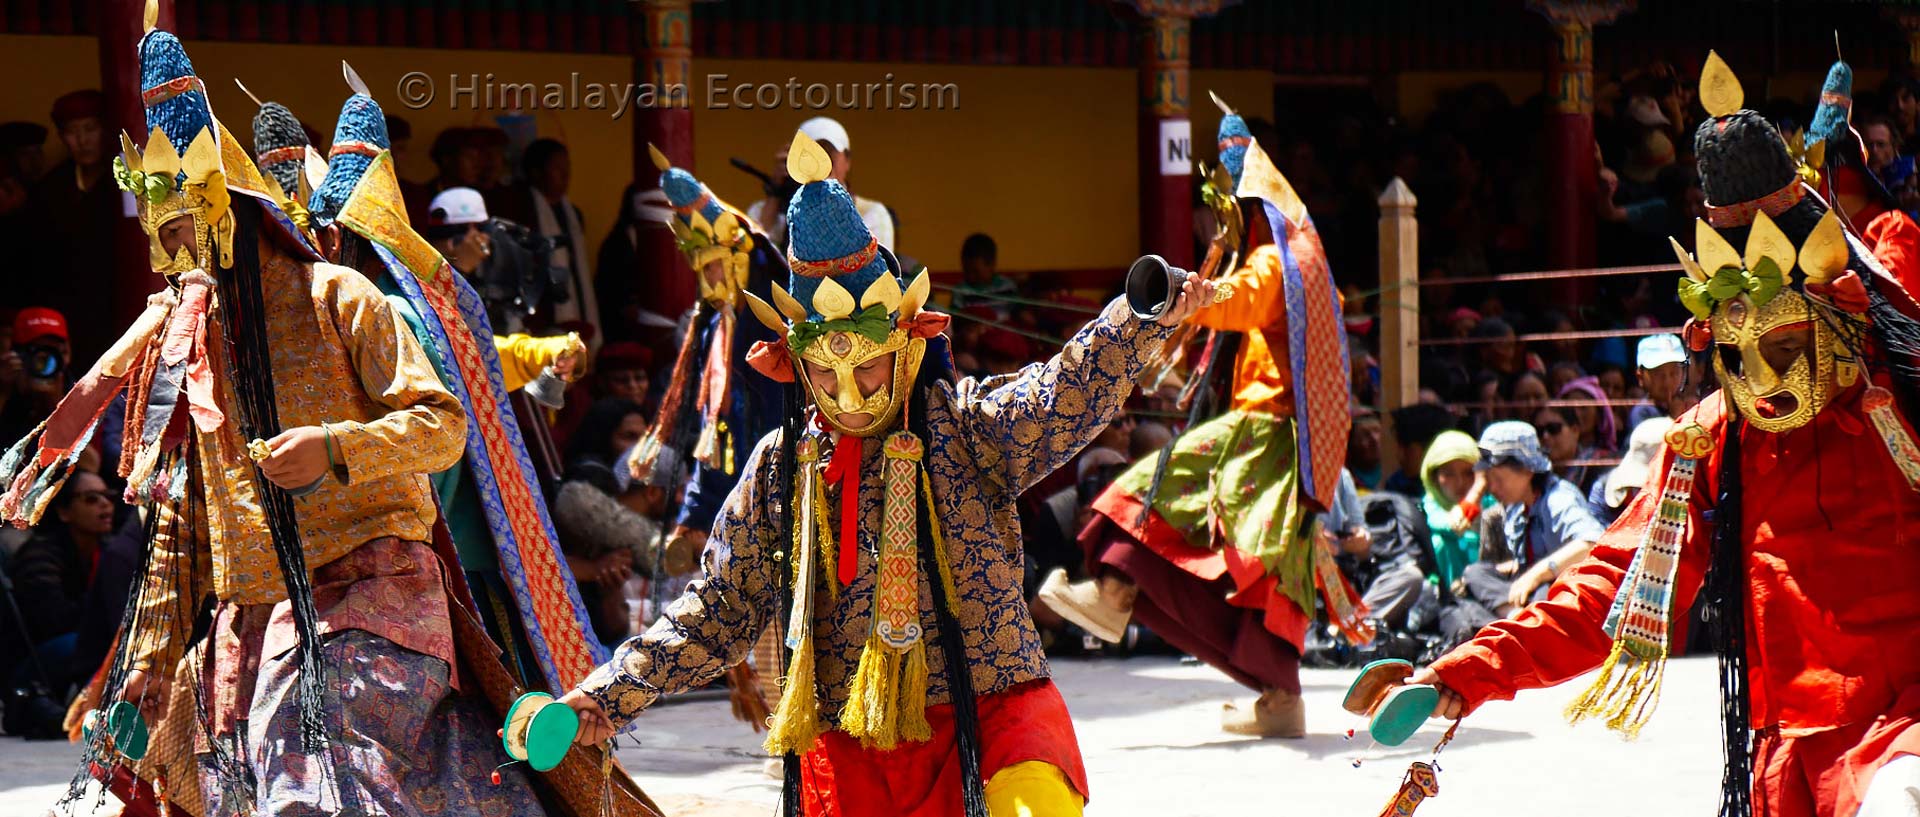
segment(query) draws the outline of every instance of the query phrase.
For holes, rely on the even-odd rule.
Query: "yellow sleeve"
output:
[[[1270,244],[1256,249],[1243,266],[1217,279],[1218,285],[1232,287],[1231,298],[1203,308],[1190,320],[1201,327],[1224,331],[1243,332],[1266,328],[1276,322],[1283,308],[1281,262],[1277,247]]]
[[[335,290],[328,300],[339,335],[345,344],[364,393],[388,413],[371,419],[328,422],[324,426],[333,437],[344,462],[347,484],[405,474],[431,474],[449,469],[465,452],[466,410],[444,386],[429,359],[401,315],[364,276],[344,275],[334,277]]]
[[[566,353],[584,354],[585,346],[576,332],[564,336],[534,337],[524,334],[494,335],[494,344],[500,360],[505,389],[509,392],[517,391],[539,376],[543,370]]]

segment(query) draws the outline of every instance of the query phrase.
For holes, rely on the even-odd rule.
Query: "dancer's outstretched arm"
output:
[[[1554,686],[1596,668],[1607,658],[1613,643],[1602,626],[1634,555],[1654,521],[1674,452],[1665,450],[1636,499],[1593,548],[1590,558],[1563,572],[1553,584],[1548,597],[1482,629],[1477,636],[1411,677],[1409,682],[1440,684],[1444,695],[1435,715],[1454,717],[1467,714],[1488,700],[1510,700],[1518,690]],[[1713,529],[1704,519],[1712,500],[1720,460],[1716,451],[1698,465],[1673,591],[1669,644],[1685,643],[1685,614],[1700,589],[1710,557]],[[1682,425],[1695,421],[1707,428],[1711,439],[1720,439],[1721,400],[1709,399],[1677,421]]]

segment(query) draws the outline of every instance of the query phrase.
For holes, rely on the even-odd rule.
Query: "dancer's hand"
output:
[[[1214,302],[1216,286],[1212,281],[1204,281],[1190,275],[1172,304],[1156,321],[1161,326],[1172,327],[1178,325],[1193,315],[1201,308]]]
[[[1431,717],[1438,719],[1457,720],[1465,714],[1465,701],[1460,695],[1443,684],[1438,675],[1429,668],[1423,666],[1408,678],[1407,684],[1432,686],[1440,693]]]
[[[603,743],[612,737],[615,731],[613,726],[597,702],[577,687],[559,699],[560,703],[568,705],[576,711],[580,720],[580,726],[575,741],[578,746],[593,746]]]
[[[150,727],[155,727],[166,714],[169,700],[169,689],[168,680],[160,676],[149,674],[146,670],[136,669],[129,672],[122,687],[121,698],[136,705]]]
[[[327,433],[319,426],[303,426],[285,431],[266,442],[270,453],[258,463],[263,474],[271,481],[282,488],[292,490],[307,487],[325,475],[329,467]]]

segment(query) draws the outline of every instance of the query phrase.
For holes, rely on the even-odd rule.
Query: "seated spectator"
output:
[[[1456,420],[1444,407],[1426,403],[1418,403],[1392,411],[1393,430],[1398,451],[1399,468],[1384,480],[1382,489],[1417,501],[1423,493],[1421,467],[1428,446],[1437,435],[1454,427]]]
[[[952,297],[954,309],[961,310],[976,306],[985,306],[992,310],[994,319],[1003,322],[1008,321],[1012,314],[1011,304],[1003,298],[1018,295],[1018,288],[1013,280],[997,272],[997,243],[985,233],[974,233],[964,239],[961,252],[963,282],[954,288]]]
[[[1682,394],[1688,374],[1689,357],[1678,334],[1661,334],[1644,337],[1638,344],[1636,359],[1636,377],[1641,388],[1646,392],[1647,401],[1633,407],[1628,416],[1628,426],[1636,428],[1647,419],[1663,416],[1675,420],[1696,402]]]
[[[985,375],[1001,375],[1016,372],[1033,361],[1032,345],[1026,337],[1007,329],[989,328],[982,333],[975,355]]]
[[[1626,429],[1633,428],[1628,416],[1631,405],[1629,398],[1629,388],[1626,369],[1619,365],[1606,363],[1598,366],[1594,375],[1602,391],[1611,405],[1609,411],[1613,416],[1617,428]]]
[[[1595,457],[1610,457],[1618,449],[1619,432],[1609,405],[1610,399],[1595,376],[1585,376],[1571,382],[1555,393],[1558,399],[1572,401],[1586,401],[1604,404],[1597,406],[1566,406],[1576,423],[1581,447],[1594,453]]]
[[[1626,453],[1619,464],[1602,479],[1596,479],[1589,491],[1589,504],[1594,510],[1597,518],[1604,524],[1610,525],[1633,499],[1647,480],[1653,464],[1658,459],[1664,444],[1664,437],[1675,421],[1664,417],[1655,417],[1644,421],[1633,429]]]
[[[1503,507],[1504,539],[1512,549],[1512,558],[1496,563],[1480,560],[1463,571],[1468,596],[1459,603],[1480,604],[1480,624],[1508,616],[1519,607],[1545,597],[1548,588],[1560,572],[1586,557],[1604,529],[1589,510],[1584,496],[1574,485],[1554,474],[1550,462],[1533,427],[1521,422],[1505,421],[1488,426],[1479,440],[1480,458],[1474,467],[1485,475],[1487,489]],[[1466,621],[1461,626],[1476,629],[1481,625]]]
[[[1128,451],[1132,462],[1151,456],[1157,456],[1160,451],[1172,442],[1174,436],[1171,429],[1163,423],[1149,421],[1136,423],[1129,436]]]
[[[1493,415],[1504,419],[1526,420],[1547,403],[1551,395],[1543,376],[1530,370],[1520,372],[1507,378],[1502,385],[1501,394],[1505,404]]]
[[[1430,533],[1424,518],[1412,500],[1395,493],[1379,492],[1359,500],[1360,519],[1350,521],[1344,534],[1324,531],[1325,546],[1338,548],[1336,560],[1360,592],[1372,618],[1395,630],[1405,630],[1409,613],[1420,597],[1431,562],[1425,542]]]
[[[1600,453],[1581,444],[1579,428],[1570,410],[1562,407],[1547,406],[1537,410],[1532,417],[1532,427],[1537,431],[1540,443],[1552,464],[1552,470],[1556,475],[1570,483],[1584,497],[1592,481],[1599,476],[1599,470],[1585,463],[1597,458]]]
[[[1545,350],[1544,361],[1550,366],[1565,363],[1573,364],[1577,367],[1580,360],[1578,339],[1562,337],[1552,340],[1545,341],[1542,345]],[[1556,311],[1549,311],[1543,314],[1538,325],[1540,332],[1563,335],[1575,331],[1577,327],[1566,314]]]
[[[116,529],[117,502],[99,475],[84,471],[74,474],[55,497],[48,514],[6,566],[22,622],[33,640],[31,655],[17,640],[17,627],[9,625],[0,634],[7,681],[17,686],[34,679],[34,673],[44,670],[51,693],[62,699],[71,685],[84,684],[106,658],[121,621],[141,555],[140,529],[136,518],[129,514],[129,524]]]
[[[1549,367],[1546,377],[1546,383],[1550,394],[1558,395],[1572,382],[1587,375],[1578,363],[1563,361],[1554,363]]]
[[[595,356],[591,376],[583,379],[568,390],[564,407],[558,411],[553,423],[553,435],[556,446],[568,449],[571,436],[583,421],[590,406],[598,399],[613,398],[637,404],[645,411],[650,395],[651,375],[654,359],[652,349],[634,342],[616,342],[603,345]]]
[[[45,420],[68,389],[69,343],[66,317],[56,310],[43,307],[27,307],[14,316],[10,343],[0,345],[0,448],[11,446]]]
[[[1135,422],[1124,413],[1094,438],[1075,460],[1075,482],[1082,480],[1095,468],[1132,463],[1133,459],[1129,455],[1131,436]]]
[[[621,460],[645,436],[648,426],[640,404],[618,398],[604,398],[593,403],[567,447],[565,479],[553,500],[553,519],[569,568],[573,571],[597,638],[610,646],[626,639],[633,632],[624,588],[636,569],[649,574],[665,508],[663,489],[634,484]]]
[[[1377,411],[1370,407],[1362,405],[1353,409],[1352,425],[1348,440],[1347,467],[1360,493],[1370,493],[1380,488],[1384,478],[1383,468],[1381,419]]]
[[[1522,347],[1512,326],[1499,317],[1486,317],[1474,328],[1473,337],[1479,341],[1479,372],[1491,372],[1507,379],[1525,371],[1544,373],[1545,366],[1538,356],[1528,352]]]
[[[1438,435],[1427,449],[1421,468],[1425,492],[1421,501],[1435,558],[1435,572],[1427,578],[1456,595],[1464,595],[1464,587],[1459,584],[1466,566],[1480,558],[1480,537],[1475,525],[1484,503],[1492,501],[1475,469],[1480,454],[1475,439],[1462,432],[1449,430]]]

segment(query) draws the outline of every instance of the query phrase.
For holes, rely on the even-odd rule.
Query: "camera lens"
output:
[[[29,376],[41,379],[50,378],[58,372],[61,366],[61,360],[56,350],[44,347],[29,346],[22,347],[20,351],[25,370]]]

